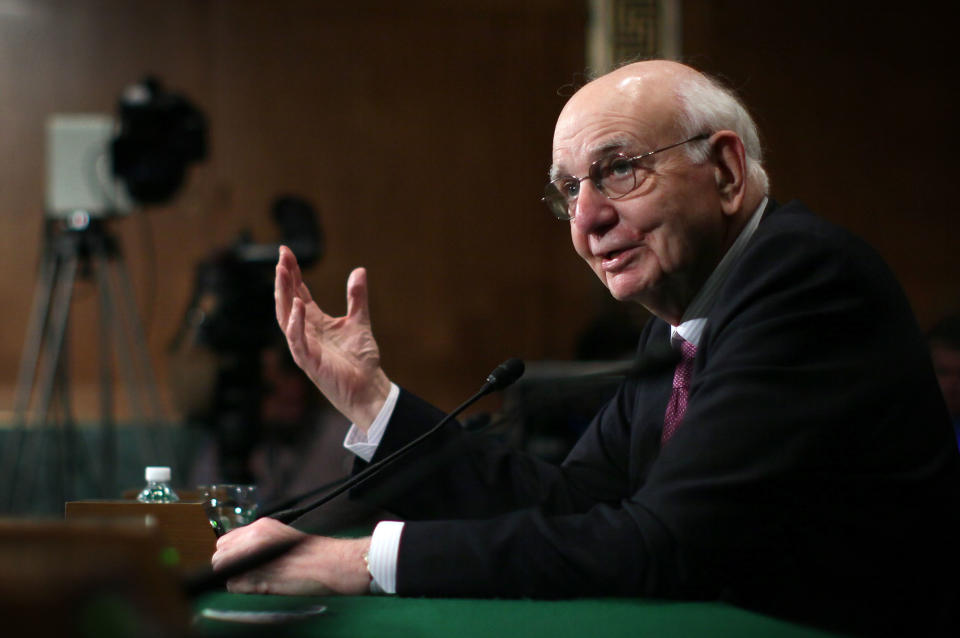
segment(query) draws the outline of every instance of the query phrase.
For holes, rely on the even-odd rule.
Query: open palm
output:
[[[319,308],[303,281],[296,259],[288,248],[282,246],[276,271],[275,294],[277,320],[286,337],[292,356],[297,364],[335,407],[364,430],[377,414],[389,390],[390,383],[381,368],[379,350],[373,335],[369,316],[366,271],[360,267],[351,272],[347,285],[347,314],[334,318]]]

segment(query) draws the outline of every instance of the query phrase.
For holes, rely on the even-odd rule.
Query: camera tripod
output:
[[[114,412],[114,353],[128,392],[128,405],[134,421],[150,424],[163,424],[163,412],[129,280],[116,240],[107,232],[102,219],[92,219],[85,213],[76,213],[66,220],[46,220],[42,259],[19,370],[14,407],[14,427],[3,454],[5,498],[0,503],[0,511],[35,505],[34,494],[45,478],[49,483],[45,492],[57,504],[74,497],[72,484],[82,467],[84,453],[73,415],[69,381],[69,322],[72,298],[78,277],[91,279],[97,288],[99,323],[100,407],[99,464],[87,459],[87,469],[99,475],[99,496],[116,496],[116,424]],[[44,459],[51,457],[52,472],[44,477]],[[35,410],[29,410],[35,395]]]

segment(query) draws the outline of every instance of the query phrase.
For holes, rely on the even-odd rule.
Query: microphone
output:
[[[680,361],[680,353],[667,342],[656,342],[647,346],[638,356],[631,360],[604,365],[589,372],[576,374],[574,378],[584,380],[599,378],[621,377],[627,379],[637,379],[653,375],[674,367]],[[344,485],[352,477],[346,476],[286,499],[260,511],[258,518],[270,516],[285,522],[292,521],[354,486],[354,484]],[[480,398],[494,391],[506,388],[522,376],[525,368],[523,361],[514,358],[506,361],[492,371],[478,394],[467,401],[442,422],[435,426],[435,430]],[[489,415],[476,415],[463,422],[464,429],[473,432],[483,431],[500,422],[491,423]],[[292,509],[295,504],[342,485],[343,488],[303,508]],[[388,463],[389,456],[354,476],[359,479],[366,471],[378,472],[374,468],[382,463]],[[407,451],[402,449],[395,453],[397,459]],[[415,441],[409,447],[420,444]],[[430,436],[430,431],[421,438]]]
[[[517,358],[511,358],[502,363],[498,366],[489,374],[483,387],[477,397],[478,398],[485,395],[505,388],[512,384],[520,378],[524,372],[525,366],[523,361]]]
[[[650,377],[672,370],[681,357],[668,343],[647,344],[634,360],[593,367],[590,373],[573,374],[565,380],[571,382],[601,378],[625,381]],[[374,488],[378,499],[389,500],[390,496],[402,493],[433,472],[461,459],[465,449],[463,440],[458,436],[447,440],[437,450],[431,450],[429,455],[394,472],[388,482]],[[493,417],[488,414],[474,415],[460,422],[466,432],[479,433],[504,424],[515,425],[523,422],[523,415],[516,413]],[[513,371],[510,362],[505,362],[488,377],[488,383],[495,383],[495,379],[502,371],[510,375],[509,383],[519,378],[522,371]],[[371,498],[369,493],[364,499]]]
[[[521,359],[511,358],[498,366],[488,375],[485,382],[477,392],[454,410],[442,418],[435,426],[384,458],[370,465],[323,496],[302,507],[271,513],[270,516],[283,523],[289,524],[309,512],[321,506],[340,494],[369,480],[385,468],[392,464],[439,431],[446,424],[482,397],[509,386],[522,376],[525,366]]]

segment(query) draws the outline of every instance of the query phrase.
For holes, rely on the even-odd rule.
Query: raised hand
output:
[[[276,269],[275,298],[277,320],[285,336],[294,360],[336,409],[365,431],[375,418],[389,393],[390,382],[380,366],[380,353],[372,332],[369,315],[366,270],[358,267],[350,274],[347,284],[347,314],[341,317],[333,317],[323,312],[314,301],[304,282],[295,257],[290,249],[282,245]]]

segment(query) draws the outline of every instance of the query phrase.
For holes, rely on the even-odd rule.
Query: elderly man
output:
[[[814,216],[799,203],[777,206],[769,197],[755,125],[732,94],[692,68],[668,61],[648,61],[623,67],[586,85],[569,100],[556,123],[551,178],[544,200],[558,218],[569,221],[573,246],[617,300],[640,303],[655,315],[642,335],[638,354],[671,342],[683,354],[677,368],[654,378],[627,379],[559,468],[451,429],[404,461],[411,466],[454,440],[463,447],[458,461],[387,497],[390,477],[357,491],[406,519],[378,524],[371,539],[339,540],[311,537],[283,560],[229,584],[233,591],[358,594],[380,589],[405,595],[565,597],[598,595],[717,599],[794,620],[852,632],[918,635],[946,625],[951,595],[930,578],[951,565],[960,463],[925,345],[903,294],[882,261],[864,243]],[[276,277],[277,314],[295,359],[323,393],[356,425],[345,442],[364,462],[381,458],[436,423],[441,413],[393,385],[382,370],[368,315],[366,273],[359,268],[349,278],[347,316],[330,318],[313,303],[290,251],[282,250]],[[265,520],[220,538],[214,566],[280,539],[302,534],[275,521]]]

